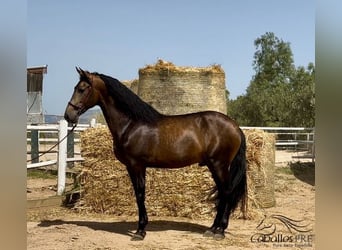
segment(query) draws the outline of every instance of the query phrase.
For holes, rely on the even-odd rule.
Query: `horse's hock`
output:
[[[207,67],[182,67],[176,66],[171,63],[160,60],[154,65],[149,65],[139,70],[139,81],[137,94],[146,102],[150,104],[160,112],[164,114],[173,115],[209,110],[216,111],[227,114],[225,86],[225,75],[224,71],[219,65],[215,65]]]
[[[82,155],[85,159],[81,176],[81,184],[82,190],[81,199],[76,207],[88,211],[118,215],[135,216],[137,209],[133,189],[126,168],[113,156],[112,139],[108,128],[93,128],[85,131],[81,134],[81,143]],[[213,218],[215,211],[213,202],[208,200],[208,196],[214,184],[208,168],[194,165],[189,167],[177,169],[153,169],[147,168],[146,191],[146,203],[149,215],[162,216],[173,216],[195,218]],[[255,217],[258,213],[257,207],[269,207],[275,205],[274,188],[274,136],[259,130],[245,130],[247,142],[248,180],[248,200],[249,217]]]

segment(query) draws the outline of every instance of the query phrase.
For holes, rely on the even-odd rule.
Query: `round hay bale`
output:
[[[123,80],[122,83],[136,94],[138,93],[138,89],[139,81],[138,79],[135,79],[131,80]]]
[[[245,130],[244,132],[246,137],[247,147],[248,176],[249,190],[250,199],[251,199],[255,206],[263,208],[273,207],[275,204],[274,172],[275,162],[275,135],[259,130],[254,129],[252,130]]]
[[[107,128],[91,128],[81,133],[81,153],[85,159],[81,176],[81,201],[76,208],[88,211],[119,215],[136,215],[137,210],[133,188],[125,166],[114,158],[112,138]],[[149,214],[157,216],[175,216],[193,218],[213,218],[215,214],[215,204],[208,198],[215,184],[207,167],[200,167],[196,164],[188,167],[177,169],[159,169],[147,168],[146,185],[146,206]],[[271,167],[272,157],[274,163],[274,150],[270,151],[274,145],[274,137],[262,131],[245,131],[247,142],[248,180],[248,218],[256,217],[255,208],[266,207],[274,203],[274,186],[268,187],[274,185]],[[241,217],[239,214],[234,217]],[[264,157],[268,157],[267,161]]]
[[[171,63],[160,60],[154,65],[149,65],[139,70],[139,79],[138,94],[143,100],[151,105],[159,111],[164,114],[172,115],[209,110],[217,111],[225,114],[227,113],[226,100],[225,74],[223,69],[219,65],[215,65],[207,67],[182,67],[176,66]]]

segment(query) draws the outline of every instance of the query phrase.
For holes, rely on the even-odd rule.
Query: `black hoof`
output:
[[[131,241],[140,241],[144,240],[145,236],[146,236],[146,232],[144,231],[136,231],[138,232],[134,233],[131,239]]]

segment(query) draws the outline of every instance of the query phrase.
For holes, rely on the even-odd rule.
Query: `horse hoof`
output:
[[[225,237],[224,233],[215,233],[213,237],[215,240],[223,240]]]
[[[214,233],[212,230],[206,230],[203,235],[205,237],[214,237],[215,234]]]
[[[133,233],[133,237],[132,235],[131,241],[140,241],[144,240],[146,233],[147,232],[136,232],[134,235]]]

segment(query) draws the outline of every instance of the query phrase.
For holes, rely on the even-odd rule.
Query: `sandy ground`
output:
[[[212,219],[203,220],[169,217],[150,217],[150,222],[146,228],[147,234],[144,241],[136,242],[130,240],[130,235],[136,228],[136,217],[113,216],[107,215],[77,213],[67,208],[59,207],[51,207],[27,210],[27,249],[51,250],[56,249],[150,249],[281,249],[314,249],[315,219],[315,195],[314,168],[306,165],[288,165],[288,161],[297,161],[298,159],[289,158],[290,153],[282,152],[277,152],[276,159],[278,169],[275,180],[276,190],[276,207],[260,210],[260,214],[265,215],[272,225],[276,225],[276,232],[262,242],[252,242],[256,234],[266,234],[267,230],[258,228],[257,227],[263,217],[252,220],[231,219],[229,227],[226,233],[226,238],[220,241],[203,237],[203,233],[212,223]],[[55,195],[56,191],[56,180],[28,179],[27,185],[29,190],[28,199],[40,198]],[[270,219],[273,214],[280,214],[295,220],[301,220],[297,224],[305,225],[306,232],[291,231],[279,221]],[[303,168],[300,172],[297,168]],[[295,174],[290,173],[292,169]]]

